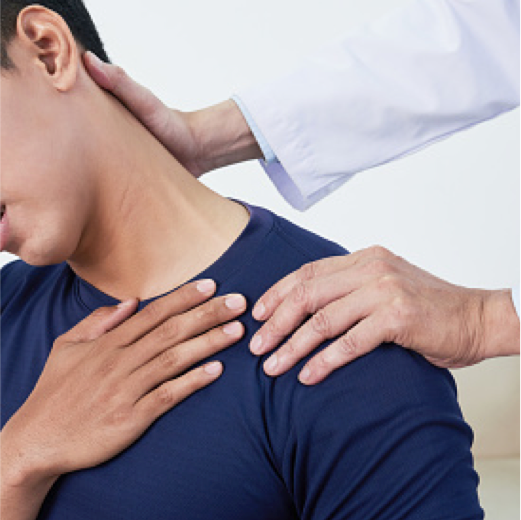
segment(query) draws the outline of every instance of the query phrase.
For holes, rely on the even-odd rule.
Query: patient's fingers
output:
[[[133,373],[130,377],[135,381],[132,385],[139,393],[139,398],[165,381],[181,374],[196,363],[211,356],[238,341],[244,333],[244,327],[239,321],[234,321],[223,326],[217,327],[203,335],[194,338],[165,350]]]
[[[131,372],[160,354],[169,355],[164,353],[174,347],[176,352],[184,350],[183,344],[205,333],[218,325],[229,321],[243,313],[247,305],[245,298],[237,293],[223,297],[215,298],[191,310],[168,319],[158,327],[153,330],[128,349],[133,352],[129,361],[133,366],[129,366]],[[207,356],[211,354],[211,345],[208,344]],[[176,355],[178,358],[182,354]]]
[[[108,333],[105,339],[113,345],[127,346],[132,344],[159,326],[170,318],[181,314],[190,310],[208,300],[214,293],[216,289],[215,281],[210,280],[199,280],[185,285],[166,295],[151,302],[145,307],[121,325]],[[216,321],[212,326],[219,324]]]
[[[167,381],[152,391],[147,394],[136,403],[135,408],[136,416],[138,425],[141,432],[145,431],[155,420],[195,392],[208,385],[214,381],[222,373],[223,367],[220,362],[215,361],[192,370],[186,374],[175,379]]]

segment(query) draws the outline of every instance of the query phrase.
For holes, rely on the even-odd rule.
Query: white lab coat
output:
[[[305,209],[338,187],[356,173],[415,151],[439,139],[512,109],[519,104],[519,0],[417,0],[405,8],[360,29],[341,41],[329,45],[307,59],[304,64],[284,76],[236,95],[279,160],[262,165],[283,196],[297,209]]]

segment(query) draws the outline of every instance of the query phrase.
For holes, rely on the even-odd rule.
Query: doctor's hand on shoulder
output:
[[[265,371],[270,375],[279,375],[287,371],[326,340],[338,338],[308,361],[298,377],[305,384],[317,384],[336,369],[369,352],[385,342],[393,342],[421,354],[432,363],[441,367],[454,368],[472,365],[488,358],[519,354],[519,319],[509,289],[489,291],[456,286],[433,276],[381,247],[373,247],[342,257],[327,258],[307,265],[280,281],[259,300],[253,310],[253,317],[266,322],[251,340],[251,351],[257,355],[264,355],[284,343],[265,363]],[[179,160],[197,177],[214,168],[264,156],[240,110],[232,100],[196,112],[186,113],[168,108],[149,91],[132,80],[121,68],[101,62],[90,52],[85,55],[85,67],[99,85],[116,95]]]

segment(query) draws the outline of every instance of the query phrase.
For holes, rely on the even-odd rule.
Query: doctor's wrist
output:
[[[197,111],[184,114],[198,147],[198,171],[202,174],[215,169],[249,160],[262,158],[263,154],[253,134],[242,113],[234,101],[227,100],[216,105]]]
[[[486,291],[488,294],[484,300],[482,317],[483,329],[483,351],[485,359],[503,356],[519,355],[520,351],[520,321],[513,302],[511,292],[509,289],[502,290]]]

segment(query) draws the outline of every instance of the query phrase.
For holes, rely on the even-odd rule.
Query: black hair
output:
[[[85,51],[89,50],[93,52],[102,60],[108,62],[110,61],[107,55],[95,25],[82,0],[1,0],[1,9],[0,13],[1,23],[0,28],[1,50],[1,69],[13,69],[15,65],[8,55],[7,48],[11,40],[16,34],[16,26],[19,13],[26,7],[32,5],[39,5],[47,8],[60,15],[68,26],[76,41]]]

